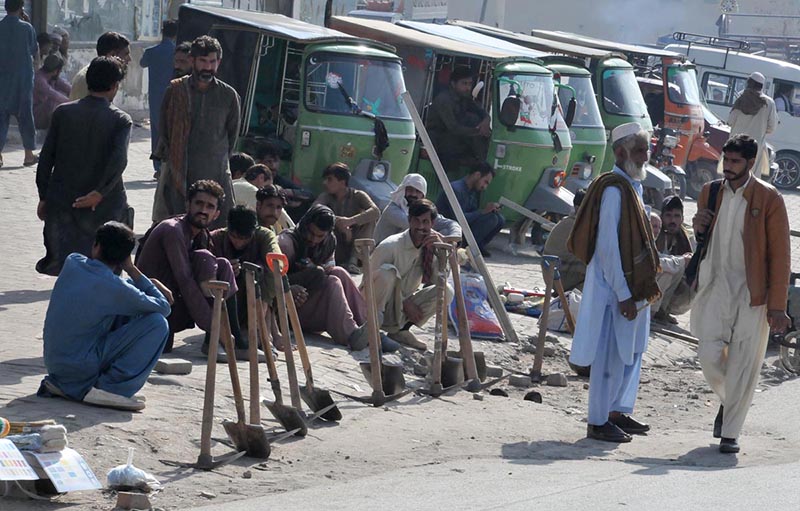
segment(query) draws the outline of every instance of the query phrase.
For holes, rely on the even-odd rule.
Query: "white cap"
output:
[[[765,83],[765,77],[762,73],[758,72],[754,72],[750,74],[749,79],[763,86]]]
[[[611,135],[611,142],[612,144],[622,139],[636,134],[643,130],[642,126],[636,122],[629,122],[616,127],[612,130]]]

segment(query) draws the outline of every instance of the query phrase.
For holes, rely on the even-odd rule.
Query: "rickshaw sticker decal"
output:
[[[345,145],[341,146],[340,153],[340,157],[346,159],[350,159],[354,158],[356,154],[356,150],[354,146],[350,144]]]
[[[326,76],[326,81],[329,87],[333,88],[337,88],[342,82],[342,76],[333,72],[329,72]]]
[[[367,108],[363,109],[377,116],[380,116],[380,110],[381,98],[377,98],[374,102],[372,102],[365,98],[362,98],[362,102],[364,103]]]

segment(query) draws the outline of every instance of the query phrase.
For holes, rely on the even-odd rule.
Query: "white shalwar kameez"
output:
[[[758,142],[758,150],[756,161],[751,170],[752,175],[761,178],[769,177],[769,159],[766,152],[766,136],[776,129],[778,122],[776,107],[773,99],[765,95],[761,95],[766,103],[756,114],[752,115],[745,114],[737,109],[732,109],[729,115],[728,123],[731,127],[730,137],[740,134],[747,134]],[[719,160],[718,173],[722,175],[722,159]]]
[[[699,339],[698,356],[705,377],[712,389],[719,397],[724,408],[722,434],[724,438],[738,438],[755,391],[768,342],[769,330],[766,305],[750,307],[751,296],[747,285],[743,234],[744,222],[748,209],[744,193],[747,182],[734,193],[726,181],[721,189],[722,200],[711,237],[710,251],[699,266],[698,290],[691,313],[691,331]]]
[[[603,192],[595,251],[587,267],[586,278],[570,358],[575,365],[592,366],[590,378],[588,421],[590,425],[601,426],[606,423],[610,412],[632,413],[638,391],[642,356],[647,347],[650,327],[650,306],[644,301],[637,303],[638,314],[633,321],[623,318],[619,308],[619,302],[629,299],[631,294],[622,269],[618,231],[621,213],[621,191],[612,185]],[[642,204],[642,185],[616,166],[613,171],[629,180],[637,193]]]

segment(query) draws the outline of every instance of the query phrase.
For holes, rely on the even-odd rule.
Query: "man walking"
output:
[[[651,225],[643,204],[641,182],[646,176],[645,165],[649,158],[649,136],[638,123],[626,123],[614,129],[611,135],[616,164],[613,170],[597,178],[590,187],[579,210],[568,244],[570,251],[587,264],[582,305],[578,316],[570,361],[579,366],[591,366],[589,394],[587,437],[610,442],[630,442],[633,434],[641,434],[649,431],[649,426],[631,417],[637,395],[643,353],[647,347],[650,319],[649,303],[660,295],[656,280],[659,265]]]
[[[155,152],[158,141],[158,128],[160,108],[167,88],[174,75],[174,68],[173,63],[175,51],[175,42],[177,34],[177,22],[173,20],[167,20],[162,23],[162,41],[158,44],[145,50],[140,61],[140,67],[149,69],[148,82],[148,99],[150,119],[151,139],[151,152]],[[157,179],[160,168],[160,161],[154,159],[153,164]]]
[[[220,206],[220,220],[210,227],[222,227],[234,202],[231,177],[228,168],[228,161],[235,148],[240,122],[240,104],[238,95],[232,87],[215,77],[222,58],[222,49],[218,40],[209,36],[201,36],[194,40],[191,48],[192,74],[172,81],[165,94],[160,115],[159,142],[154,156],[168,164],[168,170],[159,177],[165,180],[154,200],[164,205],[157,211],[165,211],[168,216],[185,213],[187,184],[202,180],[213,180],[222,186],[225,194],[224,201]]]
[[[746,134],[755,139],[758,145],[758,154],[751,171],[755,177],[769,177],[769,162],[766,152],[766,135],[773,133],[778,123],[776,106],[774,100],[762,92],[765,82],[765,76],[759,72],[754,72],[748,78],[745,89],[735,102],[729,115],[728,123],[731,127],[731,137],[740,134]],[[718,174],[723,172],[721,159]]]
[[[96,229],[108,221],[117,220],[132,226],[133,221],[121,175],[127,166],[127,156],[132,124],[130,116],[111,104],[124,77],[124,67],[118,59],[111,57],[97,57],[91,62],[87,74],[87,81],[90,93],[86,98],[59,106],[53,113],[52,123],[41,151],[36,180],[39,196],[37,215],[44,223],[44,243],[47,253],[36,265],[37,272],[57,276],[66,258],[72,251],[90,256]]]
[[[10,117],[13,116],[17,119],[25,153],[23,166],[31,166],[37,164],[37,159],[33,152],[35,148],[35,133],[33,113],[33,96],[34,74],[33,63],[38,53],[35,29],[27,22],[22,19],[25,14],[23,8],[24,0],[5,0],[6,15],[0,22],[0,96],[0,167],[3,166],[2,152],[7,141]]]
[[[698,290],[691,316],[691,331],[699,340],[698,355],[706,380],[722,402],[714,424],[713,437],[721,438],[720,451],[724,453],[739,453],[738,438],[753,397],[764,358],[770,331],[783,333],[791,323],[786,311],[791,259],[788,217],[782,196],[774,187],[750,174],[758,153],[758,143],[748,135],[736,135],[723,146],[724,181],[706,184],[698,200],[698,211],[693,220],[695,234],[704,240],[703,257],[698,270]]]

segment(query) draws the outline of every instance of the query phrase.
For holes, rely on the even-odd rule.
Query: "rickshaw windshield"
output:
[[[668,88],[669,99],[674,103],[682,105],[692,105],[699,106],[701,102],[699,94],[699,88],[695,70],[692,68],[688,68],[680,66],[672,66],[667,68]]]
[[[515,126],[519,127],[537,129],[549,129],[552,113],[554,94],[554,86],[551,76],[541,75],[507,74],[500,75],[498,83],[499,104],[502,104],[504,100],[510,96],[518,96],[520,100],[520,109]]]
[[[569,86],[575,89],[576,107],[576,111],[572,126],[581,127],[604,127],[592,84],[590,76],[571,76],[561,75],[561,83]],[[566,109],[572,97],[572,93],[569,89],[559,88],[558,91],[560,103],[564,109]]]
[[[360,110],[377,116],[381,118],[410,119],[410,115],[400,96],[405,90],[401,67],[398,62],[337,54],[316,53],[310,56],[306,64],[305,102],[307,110],[319,112],[354,115]],[[348,95],[354,101],[355,105],[348,104]]]
[[[602,79],[603,107],[607,113],[611,114],[641,117],[647,117],[647,108],[632,69],[607,69],[603,72]]]

